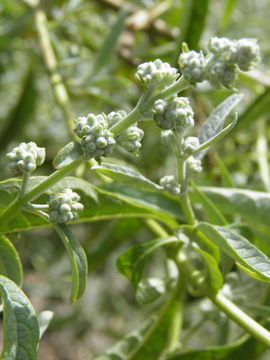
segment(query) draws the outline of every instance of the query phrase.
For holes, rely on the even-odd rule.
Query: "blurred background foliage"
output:
[[[70,116],[75,118],[90,112],[97,113],[132,109],[140,96],[142,89],[133,77],[138,63],[159,58],[176,66],[182,40],[186,41],[192,49],[204,48],[210,36],[224,36],[237,39],[243,37],[257,38],[261,48],[262,60],[257,69],[246,74],[240,73],[236,87],[246,95],[239,108],[239,121],[231,136],[227,138],[208,155],[204,163],[205,171],[196,179],[199,184],[247,187],[257,190],[270,190],[268,166],[269,150],[270,80],[270,41],[270,0],[135,0],[131,1],[111,0],[45,0],[40,4],[47,17],[47,24],[52,44],[58,63],[58,71],[61,75],[71,101]],[[153,305],[141,307],[136,302],[130,284],[116,272],[115,263],[116,256],[130,245],[151,239],[151,233],[136,219],[122,219],[78,225],[74,229],[87,252],[90,270],[88,289],[82,300],[71,306],[67,301],[70,280],[67,276],[69,264],[60,241],[50,229],[37,230],[11,235],[14,243],[22,257],[26,276],[24,286],[37,311],[49,309],[55,312],[54,318],[41,343],[40,358],[48,360],[90,359],[140,324],[144,317],[152,311]],[[4,156],[7,151],[20,142],[34,141],[40,146],[46,147],[47,155],[46,162],[39,174],[46,175],[52,172],[52,159],[56,152],[70,140],[66,115],[55,99],[36,28],[34,11],[21,0],[0,0],[0,154],[1,180],[10,176]],[[219,330],[226,320],[219,312],[209,308],[209,304],[195,298],[190,298],[185,313],[185,345],[196,347],[219,344]],[[139,167],[142,172],[154,181],[167,174],[174,165],[167,148],[160,144],[160,130],[151,122],[146,122],[141,125],[145,133],[139,158],[118,150],[114,156]],[[229,90],[215,90],[203,84],[196,89],[189,90],[185,95],[191,97],[198,125],[203,122],[216,105],[233,92]],[[238,298],[239,302],[248,296],[250,305],[256,297],[259,285],[242,275],[238,280],[241,284]],[[160,252],[153,259],[149,273],[162,272],[163,256]],[[98,184],[98,179],[86,167],[76,174]],[[232,326],[232,339],[238,330]],[[197,326],[200,336],[191,329]],[[232,282],[232,289],[237,284]]]

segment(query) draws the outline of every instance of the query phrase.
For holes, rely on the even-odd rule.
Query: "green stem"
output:
[[[171,305],[171,308],[174,314],[172,321],[170,325],[169,332],[167,348],[167,353],[170,354],[176,351],[179,346],[181,333],[183,322],[183,309],[184,287],[184,283],[182,279],[179,284],[177,293],[177,297],[176,297]]]
[[[175,83],[170,86],[166,88],[153,98],[153,101],[155,101],[158,99],[167,99],[173,95],[174,95],[180,92],[189,88],[190,87],[190,83],[189,83],[185,80],[183,76],[181,76]]]
[[[13,202],[9,204],[5,211],[4,210],[0,216],[0,224],[6,223],[8,221],[15,215],[20,208],[44,192],[70,173],[81,163],[83,159],[79,158],[74,161],[70,164],[56,171],[45,180],[31,190],[26,193],[20,198],[16,198]]]
[[[265,344],[270,348],[270,332],[263,327],[249,316],[232,302],[227,298],[220,292],[210,297],[210,298],[215,305],[220,309],[229,317],[236,322],[236,323],[250,334]]]
[[[133,124],[145,118],[145,114],[149,113],[157,99],[166,99],[173,95],[178,93],[186,89],[190,86],[182,76],[181,78],[172,85],[166,88],[162,91],[157,94],[158,95],[151,96],[153,92],[153,88],[150,88],[144,92],[134,109],[123,119],[116,124],[110,128],[114,135],[117,136],[126,129]]]
[[[73,139],[77,139],[73,131],[73,125],[74,117],[73,112],[71,108],[69,96],[65,86],[62,78],[58,71],[58,66],[56,57],[51,43],[50,36],[47,26],[47,20],[45,12],[40,8],[34,8],[34,18],[39,40],[45,64],[50,77],[50,80],[54,95],[56,101],[63,113],[66,120],[66,124],[70,135]]]
[[[155,235],[156,235],[159,237],[168,237],[169,235],[156,220],[152,219],[142,219],[143,224]]]
[[[24,195],[27,189],[28,183],[29,183],[30,173],[26,172],[28,173],[24,173],[23,175],[23,179],[19,195],[20,198]]]
[[[123,119],[110,128],[110,131],[116,136],[118,136],[120,134],[130,126],[135,123],[141,120],[144,116],[140,108],[140,101],[139,101],[134,109]]]
[[[187,192],[183,192],[185,193],[181,193],[179,199],[180,199],[180,203],[185,216],[187,221],[190,225],[196,225],[197,223],[197,221],[191,205],[190,199]]]
[[[185,161],[181,159],[177,159],[178,169],[178,180],[180,184],[181,188],[181,192],[179,196],[180,203],[188,224],[192,225],[196,225],[197,221],[193,211],[188,193],[187,184],[186,161],[185,163]]]
[[[180,273],[184,274],[188,281],[203,294],[210,298],[213,303],[231,319],[235,322],[246,331],[257,339],[261,341],[269,347],[270,347],[270,332],[263,327],[243,311],[230,300],[223,295],[221,291],[215,292],[209,287],[202,276],[201,271],[197,270],[181,250],[175,258],[176,264],[178,265]]]

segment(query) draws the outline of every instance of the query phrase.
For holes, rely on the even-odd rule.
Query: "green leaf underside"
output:
[[[251,220],[254,222],[268,226],[270,225],[269,219],[270,207],[270,194],[262,192],[241,189],[229,188],[205,187],[200,187],[201,191],[209,197],[210,199],[220,211],[227,213],[240,215],[247,219]],[[195,193],[191,193],[192,198],[195,202],[199,200]]]
[[[21,262],[18,254],[15,248],[8,238],[2,235],[0,237],[0,274],[5,276],[14,281],[17,285],[21,286],[23,281],[23,271]]]
[[[57,231],[61,238],[64,243],[66,249],[70,260],[72,272],[72,289],[70,299],[73,302],[79,299],[83,294],[85,290],[87,281],[88,269],[87,258],[84,251],[82,247],[72,232],[67,225],[63,224],[54,225],[55,230]]]
[[[165,246],[172,245],[176,245],[180,241],[175,237],[168,237],[166,238],[159,238],[145,243],[134,247],[124,252],[117,260],[116,264],[119,272],[126,277],[131,281],[136,290],[142,277],[144,266],[148,258],[158,249]]]
[[[227,117],[233,108],[242,100],[243,96],[242,94],[233,94],[224,101],[216,108],[212,112],[209,117],[203,124],[198,133],[198,137],[201,145],[202,144],[209,140],[219,133],[222,129],[225,121]],[[201,158],[207,153],[208,149],[203,149],[196,157]]]
[[[171,295],[161,307],[137,330],[130,333],[105,354],[97,357],[92,360],[148,360],[159,359],[159,357],[163,352],[168,340],[169,332],[168,330],[174,314],[174,297]]]
[[[270,281],[270,261],[268,257],[259,250],[251,243],[246,239],[233,231],[229,230],[224,227],[216,226],[206,223],[201,223],[196,227],[211,240],[223,251],[228,255],[234,259],[241,268],[243,270],[256,279],[264,281]]]
[[[70,164],[71,163],[75,160],[81,157],[84,153],[81,144],[78,142],[70,142],[63,148],[58,152],[53,161],[53,164],[56,169],[59,169]]]
[[[109,177],[114,180],[118,181],[139,189],[149,191],[161,191],[162,187],[148,179],[141,174],[137,171],[133,169],[126,166],[103,162],[100,166],[95,166],[91,169]]]
[[[3,349],[1,357],[2,360],[37,360],[37,350],[39,339],[39,324],[33,308],[29,300],[18,286],[10,280],[0,275],[0,288],[4,311],[4,338]]]
[[[178,202],[168,197],[164,194],[152,193],[136,190],[136,192],[128,196],[117,191],[112,191],[101,188],[95,187],[83,180],[72,177],[66,177],[64,180],[53,186],[47,193],[57,192],[69,187],[75,190],[79,190],[81,197],[81,201],[86,209],[80,214],[80,218],[72,223],[77,223],[90,222],[111,219],[133,217],[147,217],[154,218],[164,223],[173,228],[178,226],[175,217],[181,215],[181,209]],[[2,234],[15,232],[51,226],[47,221],[36,215],[28,213],[19,212],[11,221],[1,226],[0,231]],[[20,183],[15,179],[0,183],[0,213],[4,210],[9,203],[15,198],[17,191],[13,186]],[[30,185],[35,186],[45,177],[34,177]],[[98,203],[97,200],[97,193],[98,195]]]

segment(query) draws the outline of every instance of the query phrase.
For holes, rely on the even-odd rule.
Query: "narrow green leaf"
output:
[[[78,142],[70,142],[63,148],[58,152],[53,160],[53,164],[56,169],[59,169],[71,163],[75,160],[81,157],[84,153],[81,144]]]
[[[207,141],[201,144],[200,145],[198,149],[194,152],[198,154],[197,157],[203,157],[211,147],[220,141],[227,135],[229,134],[236,124],[237,122],[237,113],[235,113],[235,117],[233,121],[227,126],[221,130],[215,135]]]
[[[122,10],[121,12],[120,10],[119,16],[117,20],[113,26],[111,27],[108,35],[105,39],[101,47],[97,53],[94,61],[92,70],[92,74],[95,75],[99,72],[109,63],[114,51],[117,44],[117,41],[120,35],[124,29],[125,25],[126,12]]]
[[[206,194],[219,210],[225,213],[236,215],[240,215],[247,219],[251,220],[256,223],[263,224],[269,227],[270,199],[270,193],[241,189],[229,188],[205,187],[200,187],[204,194]],[[199,201],[194,193],[191,193],[192,199],[195,201]]]
[[[212,241],[223,251],[228,255],[234,259],[241,268],[243,270],[256,279],[264,281],[270,281],[270,262],[269,258],[246,239],[238,234],[224,227],[216,226],[206,223],[200,223],[197,227],[199,231],[200,231],[204,234]]]
[[[208,9],[210,4],[210,0],[184,0],[183,3],[183,12],[181,18],[180,31],[181,29],[180,43],[185,42],[187,43],[190,49],[194,50],[198,50],[199,44],[200,39],[205,27],[206,18],[208,13]]]
[[[200,201],[207,216],[209,221],[214,224],[217,225],[226,225],[227,223],[226,219],[225,218],[212,201],[198,188],[194,182],[192,182],[192,187],[196,195],[196,198]]]
[[[179,240],[175,237],[168,237],[164,238],[159,238],[145,243],[134,247],[124,252],[117,260],[116,264],[119,272],[126,277],[131,281],[135,289],[137,289],[138,285],[141,280],[143,272],[144,266],[149,257],[158,249],[165,246],[171,245],[175,245],[179,244]]]
[[[264,115],[270,114],[269,113],[270,89],[270,87],[267,87],[265,91],[256,98],[246,109],[240,116],[238,120],[237,124],[234,129],[233,132],[247,127],[248,125]]]
[[[10,141],[20,137],[25,125],[29,122],[34,111],[35,106],[37,97],[37,92],[35,88],[34,80],[35,74],[33,70],[31,65],[29,64],[27,74],[22,84],[23,84],[19,97],[15,106],[11,111],[9,115],[8,123],[5,129],[2,133],[0,139],[0,151],[6,148]],[[6,97],[6,90],[5,88],[4,96]]]
[[[214,158],[217,163],[219,169],[222,182],[222,185],[225,187],[235,187],[235,184],[233,179],[229,171],[224,162],[219,155],[215,152],[214,154]]]
[[[91,169],[109,177],[114,180],[118,181],[139,189],[149,191],[161,191],[162,187],[156,184],[150,180],[145,177],[137,171],[133,169],[126,166],[120,165],[104,162],[99,166],[95,166]]]
[[[53,226],[61,238],[65,246],[70,260],[72,271],[72,289],[70,299],[73,302],[79,299],[83,294],[85,290],[87,281],[88,269],[87,258],[83,249],[68,226],[64,224],[58,224]]]
[[[223,30],[228,26],[232,16],[233,12],[234,11],[237,4],[237,0],[226,0],[224,9],[223,13],[223,17],[221,23],[221,29],[223,29]]]
[[[243,96],[242,94],[234,94],[224,100],[219,106],[215,108],[208,118],[203,124],[199,131],[198,136],[200,144],[207,142],[218,134],[222,129],[225,121],[227,117],[233,108],[242,100]],[[206,153],[208,149],[202,151],[196,156],[201,159]]]
[[[84,211],[80,214],[80,218],[72,222],[77,223],[99,221],[104,220],[137,217],[144,217],[157,219],[171,228],[174,229],[178,227],[177,219],[183,220],[182,212],[178,200],[161,193],[146,192],[141,190],[126,187],[126,185],[114,183],[112,187],[107,187],[102,188],[93,186],[84,180],[73,177],[66,177],[46,192],[48,195],[54,192],[58,192],[68,187],[79,191],[83,205],[84,203]],[[10,233],[51,226],[47,221],[36,215],[24,212],[18,212],[10,222],[1,225],[0,230],[0,234]],[[17,179],[9,179],[0,183],[0,213],[5,210],[6,206],[17,196],[18,191],[15,187],[21,184],[21,180]],[[34,177],[30,179],[30,188],[36,186],[47,177]],[[42,201],[46,203],[47,197],[42,195]]]
[[[159,357],[164,351],[165,346],[167,345],[169,333],[168,329],[173,318],[174,310],[175,293],[172,293],[160,308],[137,330],[132,332],[125,337],[111,349],[104,354],[93,359],[94,360],[148,360],[159,359]]]
[[[1,360],[37,360],[37,349],[39,341],[39,324],[33,308],[29,300],[19,287],[9,279],[3,276],[0,276],[0,290],[3,304],[4,318],[3,324],[4,330],[4,339],[3,348],[1,356]]]
[[[1,235],[0,238],[0,274],[5,276],[9,278],[13,281],[18,285],[21,286],[23,281],[23,271],[21,261],[16,249],[10,241],[6,236]]]

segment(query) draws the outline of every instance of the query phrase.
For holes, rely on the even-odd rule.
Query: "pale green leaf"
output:
[[[55,158],[54,156],[53,164],[56,169],[59,169],[63,167],[68,165],[79,158],[84,154],[81,144],[78,142],[70,142],[56,154]]]
[[[221,212],[227,213],[235,215],[240,215],[245,218],[251,220],[255,223],[263,224],[269,227],[270,199],[270,193],[241,189],[229,188],[207,187],[200,187],[204,194],[206,194],[215,205]],[[191,193],[192,197],[195,202],[199,200],[195,193]]]
[[[3,360],[37,360],[37,349],[39,341],[39,324],[33,308],[29,300],[19,287],[9,279],[3,276],[0,276],[0,290],[3,304],[4,318],[3,322],[4,338],[3,348],[1,358]]]
[[[106,162],[102,162],[101,166],[96,166],[92,167],[92,170],[100,173],[109,177],[114,180],[118,181],[139,189],[149,191],[161,191],[162,187],[143,176],[142,174],[135,170],[129,167],[125,166]]]
[[[209,117],[203,124],[199,131],[198,136],[201,145],[202,144],[208,141],[217,135],[222,129],[225,121],[227,117],[235,106],[242,100],[243,96],[242,94],[233,94],[224,101],[213,110]],[[201,158],[207,153],[207,149],[200,152],[196,157]]]
[[[221,250],[234,259],[241,268],[243,270],[256,279],[264,281],[270,281],[270,262],[269,258],[246,239],[238,234],[232,231],[225,227],[216,226],[206,223],[201,223],[196,227],[219,247]]]

